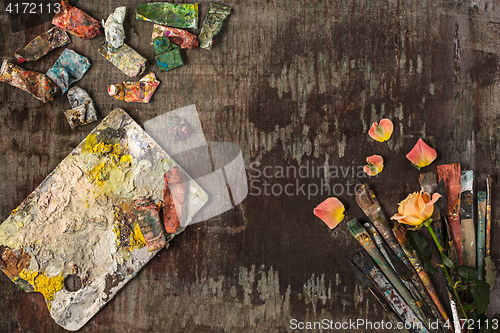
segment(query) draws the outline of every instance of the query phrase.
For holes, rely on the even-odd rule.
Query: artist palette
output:
[[[158,210],[162,199],[164,184],[164,174],[173,166],[178,166],[160,146],[123,110],[115,109],[47,177],[0,226],[0,267],[11,280],[28,292],[37,291],[43,293],[51,315],[58,324],[69,330],[78,330],[108,302],[175,234],[164,234]],[[181,225],[186,225],[207,201],[207,194],[180,168],[186,183],[186,194]]]

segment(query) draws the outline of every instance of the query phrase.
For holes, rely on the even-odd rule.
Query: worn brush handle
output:
[[[477,248],[477,269],[479,274],[478,279],[483,281],[484,277],[484,264],[485,252],[486,238],[485,240],[486,232],[486,197],[487,195],[485,191],[479,191],[477,194],[478,220]]]
[[[385,298],[393,309],[408,326],[412,327],[412,332],[423,333],[429,332],[421,320],[420,320],[412,309],[382,272],[369,255],[364,252],[356,254],[353,259],[356,266],[366,275],[372,278],[376,284],[375,289],[379,291]],[[421,325],[420,330],[416,328]]]

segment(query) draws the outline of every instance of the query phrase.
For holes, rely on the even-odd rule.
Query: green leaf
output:
[[[454,269],[455,267],[453,261],[443,254],[442,253],[441,259],[442,257],[442,264],[451,269]]]
[[[471,286],[471,291],[473,299],[476,304],[477,312],[481,314],[486,312],[488,304],[490,303],[490,289],[489,284],[482,280],[476,280]]]
[[[478,278],[478,272],[476,268],[469,266],[463,265],[458,268],[458,273],[460,277],[464,283],[469,284],[471,283]]]
[[[426,239],[421,236],[419,232],[415,231],[407,231],[406,236],[409,240],[410,244],[415,251],[416,251],[418,255],[426,259],[430,260],[432,257],[432,251]]]
[[[424,270],[427,274],[434,274],[438,273],[438,269],[434,266],[430,260],[426,259],[423,266]]]
[[[496,282],[497,275],[497,271],[496,266],[493,260],[492,260],[490,256],[486,256],[488,257],[485,257],[485,281],[489,284],[490,288],[490,290],[492,290]]]
[[[467,303],[463,305],[463,307],[465,311],[469,311],[474,305],[474,303]]]

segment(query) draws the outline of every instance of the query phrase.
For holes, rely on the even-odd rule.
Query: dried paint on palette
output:
[[[122,109],[115,109],[56,168],[0,226],[0,269],[14,282],[26,291],[37,291],[43,294],[51,315],[57,323],[68,330],[78,330],[108,302],[166,243],[162,224],[159,217],[159,207],[163,198],[164,174],[171,168],[163,162],[167,159],[172,167],[177,165]],[[191,218],[207,200],[206,193],[189,177],[187,181],[189,199],[184,207],[185,215]],[[65,284],[70,277],[79,280],[80,288],[72,291]]]

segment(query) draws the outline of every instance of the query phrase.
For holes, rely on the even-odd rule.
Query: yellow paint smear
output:
[[[141,231],[138,223],[136,222],[135,221],[134,226],[134,227],[130,235],[130,252],[134,249],[139,249],[145,246],[147,246],[147,244]]]
[[[19,277],[28,282],[34,287],[34,290],[43,294],[47,301],[52,301],[54,297],[54,294],[62,289],[64,285],[64,278],[61,274],[53,277],[48,277],[44,274],[40,272],[27,270],[26,269],[19,273]]]

